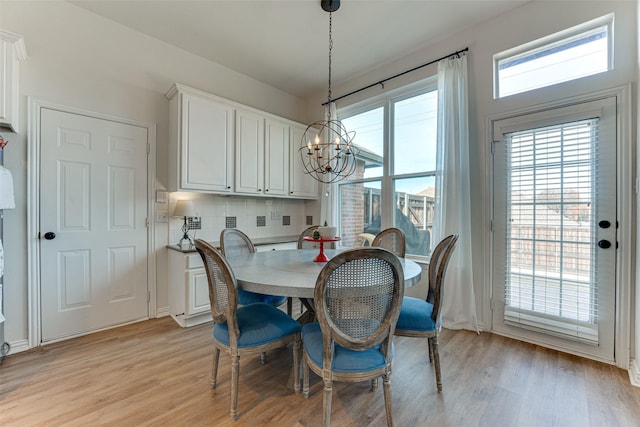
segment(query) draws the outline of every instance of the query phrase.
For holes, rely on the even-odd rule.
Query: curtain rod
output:
[[[322,103],[322,106],[325,106],[331,102],[334,102],[357,93],[381,84],[384,89],[384,83],[388,81],[427,66],[456,55],[459,56],[461,53],[469,51],[468,47],[460,50],[449,54],[442,57],[400,73],[384,79],[377,82],[353,91],[346,94],[338,97],[326,102]]]

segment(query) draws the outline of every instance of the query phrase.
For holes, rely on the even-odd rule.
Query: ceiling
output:
[[[77,0],[70,3],[224,66],[296,96],[304,96],[327,88],[328,79],[329,13],[323,11],[318,0]],[[339,10],[333,13],[333,31],[332,78],[333,83],[344,81],[396,60],[465,29],[524,4],[530,0],[343,0]]]

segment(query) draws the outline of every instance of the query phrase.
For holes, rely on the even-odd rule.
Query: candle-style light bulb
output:
[[[312,150],[312,146],[310,141],[309,140],[307,144],[308,154],[311,154]]]
[[[316,135],[315,138],[315,150],[319,150],[320,148],[319,149],[320,140],[318,135]]]

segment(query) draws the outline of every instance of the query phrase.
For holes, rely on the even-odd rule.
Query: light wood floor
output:
[[[241,359],[239,395],[239,420],[235,423],[229,420],[230,369],[228,356],[221,356],[218,389],[209,388],[211,357],[211,324],[182,329],[169,318],[161,318],[102,332],[5,357],[0,368],[0,426],[140,426],[232,426],[316,426],[321,423],[322,405],[321,381],[312,375],[311,396],[306,400],[286,387],[292,361],[290,348],[269,352],[269,363],[261,365],[258,357]],[[444,392],[437,394],[432,366],[428,362],[426,341],[406,338],[396,338],[396,357],[392,381],[394,419],[397,426],[640,426],[640,389],[630,385],[627,372],[614,367],[486,333],[478,335],[464,331],[443,331],[441,349]],[[335,383],[333,395],[332,426],[386,426],[382,387],[370,394],[368,383]]]

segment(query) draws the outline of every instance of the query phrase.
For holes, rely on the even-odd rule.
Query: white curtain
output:
[[[445,277],[442,313],[443,327],[453,329],[465,329],[478,331],[473,278],[470,187],[468,113],[467,72],[467,56],[463,55],[447,58],[438,63],[438,137],[435,216],[433,226],[432,243],[434,247],[444,237],[450,234],[458,234],[459,238]]]

